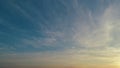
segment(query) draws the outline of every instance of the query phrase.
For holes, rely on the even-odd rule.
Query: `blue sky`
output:
[[[120,17],[119,10],[120,4],[119,6],[120,1],[118,0],[0,0],[0,67],[7,68],[6,65],[15,66],[15,65],[22,66],[48,66],[48,67],[45,68],[50,68],[49,66],[61,65],[65,66],[64,64],[68,65],[67,66],[71,65],[74,67],[81,65],[88,64],[88,66],[92,64],[92,65],[109,64],[115,65],[120,63],[119,56],[119,52],[120,52],[119,48],[120,35],[119,37],[120,32],[119,28],[120,24],[119,25]],[[92,62],[95,61],[97,62]]]
[[[36,1],[30,0],[31,1],[25,0],[27,1],[21,0],[22,1],[14,0],[10,1],[6,0],[5,1],[1,1],[0,9],[1,9],[0,13],[1,15],[0,19],[1,19],[0,29],[1,43],[1,47],[5,48],[8,47],[11,51],[12,49],[10,48],[16,49],[13,51],[19,51],[17,52],[25,51],[34,50],[32,51],[38,50],[34,47],[37,46],[41,48],[39,50],[43,50],[45,51],[50,49],[50,50],[62,49],[65,47],[70,47],[70,42],[74,41],[72,40],[70,40],[72,35],[74,35],[76,26],[76,22],[75,21],[77,18],[82,19],[81,17],[88,19],[90,18],[88,17],[87,17],[90,12],[91,16],[93,12],[94,13],[97,14],[99,10],[100,12],[99,13],[103,12],[105,10],[103,10],[104,8],[100,9],[98,9],[102,7],[100,5],[99,7],[100,1],[94,1],[96,0],[90,1],[87,0],[83,1],[72,1],[74,0],[66,1],[57,1],[51,0],[53,1],[34,0]],[[77,24],[81,24],[84,22],[80,22]],[[88,25],[92,23],[84,23]],[[63,39],[67,41],[65,43],[63,40]],[[27,43],[27,41],[30,42],[31,40],[31,43]],[[106,8],[107,3],[106,2],[105,6]],[[93,14],[93,16],[97,16],[95,15]],[[54,43],[56,43],[57,44],[52,44]],[[75,46],[73,45],[71,45],[71,46]],[[95,3],[94,5],[92,4]],[[87,8],[82,8],[85,7]],[[50,47],[53,46],[55,47]],[[51,44],[49,44],[50,42]],[[64,36],[66,37],[63,37]]]

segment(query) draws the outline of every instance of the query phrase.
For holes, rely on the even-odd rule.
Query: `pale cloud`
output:
[[[45,52],[36,53],[32,54],[32,52],[29,56],[33,56],[27,59],[28,61],[29,59],[34,63],[38,63],[39,64],[41,62],[47,64],[55,64],[53,63],[60,64],[72,64],[87,63],[88,61],[88,65],[90,63],[94,64],[96,63],[111,64],[116,62],[120,62],[120,61],[116,59],[119,59],[120,55],[119,56],[120,50],[120,49],[110,46],[112,41],[113,44],[111,45],[119,45],[118,40],[119,42],[119,39],[115,40],[114,36],[114,30],[119,31],[119,10],[116,8],[115,7],[117,6],[111,5],[105,9],[103,13],[103,14],[98,17],[97,22],[95,22],[95,19],[97,19],[93,17],[91,12],[88,12],[88,16],[87,14],[89,20],[87,21],[82,20],[82,21],[77,20],[75,23],[75,27],[73,29],[73,34],[70,38],[71,41],[72,39],[75,43],[75,44],[72,49],[66,48],[66,49],[62,51],[50,52],[47,51]],[[53,43],[57,42],[57,38],[65,39],[66,40],[64,33],[58,32],[54,32],[46,31],[48,32],[44,32],[51,38],[47,38],[45,39],[39,40],[39,38],[35,38],[31,41],[25,41],[25,43],[27,42],[33,45],[33,46],[41,44],[49,45]],[[78,47],[80,46],[87,47],[83,49]],[[29,57],[27,56],[29,55],[25,55],[25,57]],[[84,23],[79,23],[79,22],[83,22]],[[115,42],[116,40],[118,42]],[[100,49],[98,48],[101,47]],[[76,45],[77,43],[77,47]],[[92,49],[89,49],[90,48]]]
[[[50,37],[60,38],[64,38],[64,33],[59,31],[45,31],[45,34]]]
[[[73,30],[71,30],[69,38],[68,37],[69,34],[63,30],[64,31],[56,31],[58,30],[53,31],[46,28],[46,31],[42,31],[45,36],[44,38],[38,37],[31,36],[30,39],[26,38],[22,38],[21,40],[23,45],[30,45],[36,48],[40,48],[42,46],[49,46],[53,47],[57,45],[56,44],[62,41],[66,42],[66,40],[68,41],[72,41],[71,44],[73,41],[73,48],[72,46],[71,50],[69,45],[63,45],[68,47],[65,49],[57,51],[48,51],[38,52],[19,54],[20,53],[15,54],[11,53],[12,54],[8,54],[4,55],[7,56],[7,59],[0,59],[1,60],[0,62],[16,64],[27,65],[27,64],[30,65],[30,64],[35,65],[57,65],[61,64],[62,65],[70,65],[89,64],[111,64],[120,63],[120,60],[118,60],[120,56],[119,53],[120,53],[120,49],[119,47],[117,48],[113,46],[116,45],[119,46],[120,37],[119,34],[120,27],[119,21],[120,23],[119,16],[120,16],[118,7],[115,5],[110,5],[110,6],[106,8],[102,14],[97,18],[96,18],[93,16],[91,11],[85,12],[83,15],[86,13],[85,17],[87,18],[83,20],[76,20],[74,23]],[[74,5],[75,7],[79,5],[75,2],[76,5]],[[82,49],[80,46],[84,47],[86,47]],[[63,3],[65,6],[67,5],[63,2]],[[46,27],[44,26],[43,26],[44,28]],[[2,49],[1,47],[0,50]],[[78,17],[77,19],[79,19]],[[110,46],[111,44],[112,46]],[[8,57],[9,56],[11,57]]]
[[[56,39],[54,38],[35,38],[33,39],[22,39],[23,43],[23,44],[32,46],[36,48],[38,48],[42,46],[54,46],[52,45],[56,43]]]
[[[5,51],[7,52],[10,52],[12,50],[16,50],[16,48],[12,46],[8,46],[10,45],[4,43],[0,43],[0,47],[1,45],[0,49],[0,53],[3,54],[5,53],[1,53]]]
[[[120,38],[119,33],[120,35],[120,22],[119,24],[120,20],[120,13],[119,12],[120,10],[118,6],[120,6],[117,2],[117,4],[115,4],[109,8],[108,7],[108,11],[105,11],[109,13],[106,13],[106,16],[108,16],[108,20],[110,20],[108,22],[112,23],[113,27],[112,31],[111,35],[112,33],[112,38],[113,38],[111,42],[111,44],[113,47],[117,47],[115,46],[119,47],[120,43],[119,45]]]
[[[65,41],[65,37],[63,32],[56,31],[52,32],[54,31],[44,31],[44,35],[47,36],[43,38],[39,37],[34,37],[34,36],[29,39],[25,38],[21,39],[22,42],[21,43],[25,44],[23,45],[28,45],[29,47],[29,45],[35,47],[35,48],[39,48],[43,46],[48,46],[53,47],[57,46],[55,45],[62,41],[64,42]],[[39,31],[38,30],[38,32],[39,32]],[[26,47],[27,46],[25,46],[25,47]]]
[[[119,15],[115,14],[118,10],[114,9],[112,5],[111,5],[107,8],[106,8],[102,14],[103,15],[98,16],[98,18],[94,18],[89,10],[88,15],[88,21],[83,20],[81,21],[82,20],[79,21],[78,19],[77,23],[74,36],[73,37],[73,38],[77,44],[78,45],[86,47],[102,47],[109,46],[111,41],[112,41],[113,37],[112,36],[113,27],[114,27],[116,26],[112,23],[117,21],[116,20],[116,19],[113,18],[118,16]],[[79,25],[79,22],[83,22],[82,24],[80,23]],[[88,23],[90,24],[85,24]]]

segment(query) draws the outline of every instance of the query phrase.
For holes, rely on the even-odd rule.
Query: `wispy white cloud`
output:
[[[111,10],[108,8],[111,8],[111,4],[110,7],[106,8],[102,14],[102,16],[101,14],[98,18],[94,18],[91,14],[91,12],[88,12],[88,16],[87,14],[88,18],[86,22],[86,20],[79,21],[79,20],[77,21],[78,23],[76,26],[77,28],[73,31],[75,31],[75,33],[73,37],[73,38],[78,45],[88,47],[95,47],[108,46],[112,39],[112,38],[111,34],[114,26],[113,26],[112,22],[114,22],[114,20],[111,20],[110,16],[111,14],[112,13],[108,11]],[[79,22],[83,22],[83,24],[80,23],[80,25]]]
[[[7,54],[6,53],[7,59],[0,59],[1,60],[3,60],[1,62],[17,64],[31,64],[35,65],[44,64],[48,65],[51,64],[71,65],[71,64],[74,65],[86,63],[87,64],[97,64],[95,63],[102,64],[111,64],[115,62],[119,62],[120,61],[116,59],[119,59],[120,55],[119,56],[120,50],[119,45],[120,38],[119,33],[120,35],[119,29],[120,31],[119,25],[120,27],[119,20],[120,16],[119,11],[119,5],[117,4],[111,4],[106,8],[102,11],[104,12],[100,14],[102,15],[97,14],[100,16],[94,16],[92,11],[88,9],[80,8],[78,10],[79,4],[78,6],[77,0],[75,0],[74,5],[71,7],[74,8],[78,15],[79,16],[74,17],[77,19],[72,20],[72,26],[69,27],[67,24],[69,24],[68,21],[66,25],[66,20],[70,20],[66,18],[63,21],[57,20],[54,21],[60,23],[54,23],[53,25],[49,26],[48,21],[48,20],[44,19],[44,21],[47,21],[44,26],[41,27],[41,22],[39,26],[42,28],[42,30],[37,30],[35,31],[39,33],[37,34],[42,34],[45,36],[39,36],[35,37],[34,35],[32,36],[27,36],[30,38],[21,38],[21,46],[24,45],[32,46],[35,48],[40,48],[43,46],[53,47],[58,46],[66,46],[66,48],[62,50],[62,49],[58,51],[45,51],[29,53],[24,53],[18,54],[20,53],[14,54],[15,53]],[[69,5],[65,3],[67,2],[61,1],[59,2],[62,3],[69,13],[70,8],[68,7]],[[16,8],[22,12],[24,14],[25,11],[18,6]],[[63,45],[60,43],[66,42],[68,43],[69,40],[69,44],[65,44]],[[78,12],[82,9],[85,9],[80,12]],[[117,48],[113,46],[118,46],[118,48]],[[9,25],[7,26],[12,27],[11,25],[9,26]],[[64,23],[65,21],[65,25],[63,25]],[[4,48],[0,48],[0,50],[2,49]],[[50,28],[49,30],[48,25]],[[39,22],[36,23],[39,24]],[[9,56],[11,56],[11,57],[7,57]],[[40,27],[35,27],[38,28]],[[62,21],[62,25],[61,23]],[[68,32],[67,30],[68,28]],[[83,46],[83,50],[82,48]]]
[[[64,36],[65,38],[64,33],[56,31],[55,32],[51,31],[44,31],[44,35],[47,36],[43,38],[39,37],[32,37],[29,39],[25,38],[21,39],[22,43],[26,45],[30,45],[36,48],[38,48],[44,46],[48,46],[53,47],[58,46],[55,44],[57,44],[62,41],[64,42],[65,40]],[[39,32],[39,31],[38,30],[38,32]]]

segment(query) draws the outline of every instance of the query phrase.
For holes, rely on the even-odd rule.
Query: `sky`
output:
[[[120,7],[120,0],[0,0],[0,68],[120,68],[120,35],[119,37],[120,31]]]

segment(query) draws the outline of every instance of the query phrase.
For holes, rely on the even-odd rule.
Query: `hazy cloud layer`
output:
[[[119,10],[120,4],[119,6],[120,1],[118,0],[90,0],[92,1],[86,0],[57,0],[59,1],[53,0],[46,0],[48,1],[40,0],[34,0],[36,1],[31,0],[27,1],[21,0],[20,1],[14,0],[10,1],[6,0],[4,1],[0,1],[0,54],[0,66],[6,67],[4,66],[8,65],[12,66],[16,65],[21,66],[30,66],[28,65],[35,66],[47,66],[45,65],[52,66],[58,65],[60,64],[64,66],[68,66],[70,65],[74,67],[74,66],[85,65],[83,64],[92,65],[106,65],[108,64],[119,65],[120,61],[120,60],[118,60],[120,56],[119,54],[120,50],[119,44],[120,38],[119,33],[120,35],[120,23],[119,25],[120,17]]]

